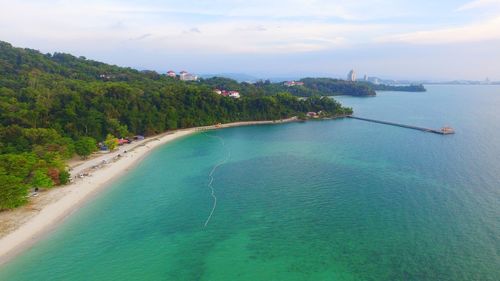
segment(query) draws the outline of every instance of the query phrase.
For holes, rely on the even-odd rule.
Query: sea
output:
[[[444,126],[454,127],[454,135],[442,135],[352,119],[343,119],[242,127],[196,133],[158,148],[125,176],[116,181],[36,244],[0,268],[0,281],[54,280],[288,280],[500,280],[500,86],[427,85],[427,93],[379,92],[376,97],[334,97],[345,105],[353,108],[356,116],[438,129]]]

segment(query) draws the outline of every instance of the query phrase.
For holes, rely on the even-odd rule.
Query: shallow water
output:
[[[0,269],[0,280],[455,280],[499,280],[500,272],[500,112],[500,86],[427,86],[428,93],[403,93],[383,92],[372,98],[339,97],[343,103],[354,108],[355,115],[434,128],[449,125],[455,127],[456,135],[445,136],[351,119],[233,128],[186,137],[156,150],[136,168],[71,217],[52,234]],[[210,186],[218,201],[212,217],[208,220],[214,204]],[[211,170],[214,181],[209,186]]]

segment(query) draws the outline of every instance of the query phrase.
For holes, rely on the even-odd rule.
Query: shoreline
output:
[[[155,136],[121,147],[116,151],[104,154],[75,164],[70,171],[73,182],[67,185],[53,188],[39,193],[37,197],[31,198],[29,203],[24,206],[8,211],[0,212],[0,223],[4,228],[0,234],[0,266],[11,260],[23,251],[28,249],[52,231],[66,219],[80,208],[87,202],[96,196],[118,178],[141,162],[154,149],[178,139],[199,132],[234,127],[271,124],[280,124],[299,121],[296,117],[273,121],[246,121],[168,131],[162,134]],[[75,176],[86,172],[90,175],[82,178]]]

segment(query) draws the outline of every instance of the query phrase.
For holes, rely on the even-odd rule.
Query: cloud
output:
[[[375,42],[385,43],[398,42],[403,43],[426,44],[443,44],[469,42],[476,42],[500,39],[500,17],[496,17],[496,18],[479,23],[471,24],[455,27],[443,28],[431,30],[426,30],[400,34],[391,35],[377,38]]]
[[[348,35],[354,33],[358,33],[364,30],[369,30],[373,27],[342,24],[331,24],[283,21],[277,22],[267,22],[262,25],[248,21],[231,21],[231,23],[224,22],[206,23],[199,26],[203,32],[193,36],[183,36],[188,34],[167,33],[157,38],[155,45],[172,51],[206,53],[238,53],[242,54],[249,53],[287,53],[308,52],[348,46],[349,42]],[[155,32],[155,34],[161,33],[161,26]]]
[[[201,32],[198,28],[194,27],[188,30],[189,33],[196,33],[200,34]]]
[[[246,32],[248,31],[263,32],[268,30],[265,26],[261,25],[254,25],[250,26],[238,28],[234,29],[237,31],[242,31]]]
[[[500,45],[500,0],[483,0],[473,1],[456,8],[458,1],[412,0],[379,0],[363,1],[341,0],[202,0],[119,0],[0,0],[0,40],[8,41],[17,46],[40,49],[45,52],[62,51],[124,65],[134,65],[142,68],[157,65],[177,63],[180,68],[197,66],[209,69],[216,67],[227,67],[224,71],[233,71],[242,67],[267,70],[271,68],[278,72],[302,63],[297,69],[314,69],[323,64],[326,70],[343,61],[348,68],[357,60],[359,65],[378,58],[377,67],[386,68],[391,60],[398,65],[405,64],[417,54],[438,51],[463,47],[462,56],[490,65],[491,73],[498,73],[498,57],[500,53],[490,46]],[[476,48],[488,45],[488,58],[482,58]],[[432,64],[435,58],[419,60],[422,65]],[[453,61],[458,57],[446,54]],[[498,39],[486,45],[482,42]],[[414,53],[408,54],[406,49],[413,49]],[[279,57],[284,58],[278,63],[274,60]]]
[[[74,48],[108,49],[129,47],[143,50],[180,54],[188,51],[203,54],[213,53],[254,54],[298,53],[350,48],[354,46],[396,42],[428,44],[486,40],[499,37],[499,19],[473,24],[451,27],[437,27],[419,31],[413,26],[386,20],[378,21],[370,19],[398,16],[406,13],[397,0],[380,0],[362,4],[357,1],[295,0],[255,0],[251,1],[233,0],[193,1],[151,0],[142,2],[82,0],[34,0],[14,1],[0,0],[0,35],[6,40],[10,38],[49,42],[58,46],[70,46]],[[476,2],[496,2],[493,0],[482,0],[469,3],[469,6],[477,6]],[[406,3],[410,11],[413,4]]]
[[[56,1],[51,9],[44,8],[51,2],[47,0],[14,2],[7,5],[0,0],[0,5],[6,8],[0,11],[0,34],[5,38],[26,38],[51,42],[60,46],[77,44],[79,48],[123,48],[125,41],[128,47],[174,53],[181,53],[188,50],[199,53],[279,53],[310,52],[335,48],[341,48],[367,40],[360,35],[372,33],[383,25],[363,23],[333,23],[321,19],[287,18],[282,17],[302,14],[309,15],[321,14],[328,15],[336,15],[334,10],[316,8],[317,1],[293,1],[288,5],[283,4],[280,18],[273,17],[253,18],[250,15],[256,15],[258,9],[263,9],[263,14],[272,13],[277,14],[279,7],[271,3],[263,8],[259,5],[264,5],[265,1],[255,1],[261,3],[249,10],[232,8],[227,10],[228,14],[233,16],[199,17],[188,20],[184,17],[161,14],[166,11],[181,10],[194,12],[197,10],[179,6],[160,5],[157,10],[151,5],[140,5],[128,3],[85,1]],[[219,5],[228,1],[215,0]],[[210,14],[214,7],[205,12]],[[301,10],[303,6],[311,9]],[[245,17],[236,17],[236,15],[245,15]],[[100,42],[96,46],[91,42]],[[7,28],[14,26],[18,28]]]
[[[148,34],[144,34],[140,36],[133,38],[129,39],[132,40],[142,40],[152,36],[152,34],[150,33],[146,33]]]
[[[188,0],[184,1],[172,0],[157,1],[153,0],[139,1],[124,1],[110,0],[104,1],[90,0],[86,1],[82,0],[41,0],[37,1],[33,0],[14,1],[0,0],[1,4],[9,10],[15,9],[22,13],[21,6],[26,8],[38,6],[38,13],[48,13],[62,11],[83,14],[87,12],[91,15],[96,14],[106,14],[111,17],[117,16],[134,17],[134,15],[160,17],[167,15],[189,16],[243,18],[247,19],[252,18],[284,19],[297,18],[313,18],[353,20],[366,20],[404,15],[412,6],[397,0],[381,0],[364,2],[343,0],[251,0],[247,1],[237,0],[220,0],[204,1]]]
[[[468,2],[456,9],[456,11],[462,11],[480,8],[483,8],[497,5],[500,6],[500,0],[477,0],[469,2]]]

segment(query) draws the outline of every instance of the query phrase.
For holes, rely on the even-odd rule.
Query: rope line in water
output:
[[[214,136],[210,135],[207,134],[207,136],[219,139],[221,142],[223,147],[226,148],[227,153],[225,158],[217,163],[213,168],[209,174],[208,179],[209,177],[208,187],[209,187],[211,191],[211,195],[213,199],[213,206],[209,215],[207,219],[204,224],[204,227],[206,227],[210,221],[213,215],[217,205],[217,199],[214,187],[213,186],[214,176],[213,176],[216,170],[230,159],[231,155],[230,151],[225,147],[225,144],[224,139],[218,136]]]

